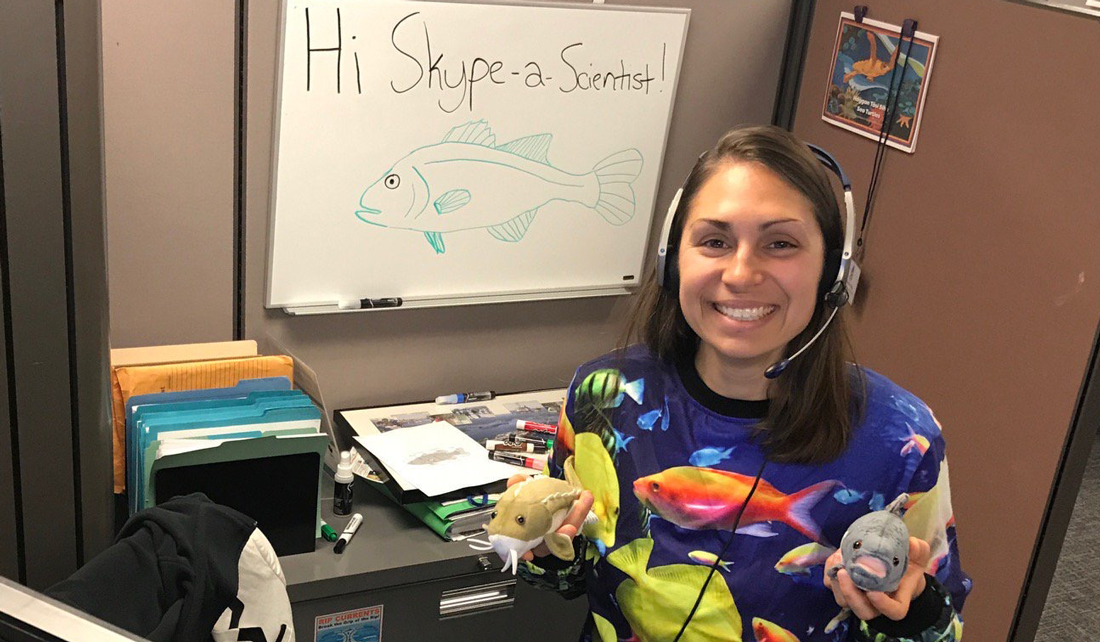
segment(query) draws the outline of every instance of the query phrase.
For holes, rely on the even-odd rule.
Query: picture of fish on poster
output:
[[[319,616],[315,618],[315,642],[381,642],[381,632],[383,605],[378,605],[341,612]]]
[[[832,58],[833,64],[823,107],[823,120],[876,141],[880,138],[888,104],[895,101],[887,128],[887,144],[910,153],[914,152],[924,102],[926,98],[938,37],[917,31],[911,45],[909,37],[901,38],[900,27],[868,19],[857,22],[851,13],[842,13]]]

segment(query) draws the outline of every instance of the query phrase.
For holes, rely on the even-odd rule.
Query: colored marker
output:
[[[516,420],[516,426],[517,430],[522,430],[530,432],[536,432],[555,436],[558,430],[557,426],[521,420]]]
[[[527,442],[513,443],[490,440],[486,442],[486,449],[494,451],[530,453],[542,453],[547,451],[547,446],[543,443],[531,443]]]
[[[531,457],[527,457],[519,453],[511,453],[494,451],[490,453],[490,457],[496,461],[537,470],[541,470],[544,466],[544,462]]]
[[[435,397],[435,403],[439,405],[445,405],[483,401],[487,401],[493,399],[496,394],[492,391],[481,392],[459,393]]]
[[[337,305],[338,309],[343,310],[372,309],[379,308],[392,308],[402,306],[403,302],[402,298],[398,297],[391,297],[387,298],[368,298],[360,299],[340,300]]]
[[[355,513],[346,526],[343,532],[334,546],[334,553],[341,554],[356,532],[363,520],[362,513]]]
[[[546,446],[548,451],[553,445],[553,440],[546,439],[546,435],[540,434],[536,432],[530,432],[526,434],[516,432],[510,435],[509,441],[519,444],[536,444],[536,447],[541,446]]]
[[[322,520],[321,525],[321,530],[322,536],[326,541],[333,542],[337,541],[338,537],[337,533],[332,527]]]

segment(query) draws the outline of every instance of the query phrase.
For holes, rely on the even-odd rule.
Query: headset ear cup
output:
[[[841,263],[842,251],[834,249],[829,251],[826,257],[819,287],[818,298],[823,298],[830,290],[838,277]]]

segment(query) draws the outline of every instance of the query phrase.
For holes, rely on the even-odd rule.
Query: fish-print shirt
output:
[[[681,640],[768,641],[910,640],[951,642],[962,638],[961,608],[972,583],[959,566],[944,441],[937,421],[924,402],[877,373],[863,368],[866,384],[864,419],[854,428],[850,445],[838,459],[822,465],[764,463],[764,453],[752,437],[754,424],[766,413],[767,403],[729,400],[707,389],[691,363],[675,365],[658,360],[643,346],[633,346],[623,355],[606,355],[577,369],[560,416],[559,432],[546,473],[563,478],[567,457],[581,484],[593,493],[595,522],[573,541],[578,555],[570,564],[548,557],[521,566],[520,575],[533,584],[572,596],[587,593],[591,614],[581,640],[671,642],[679,631],[713,565],[718,564],[705,595]],[[824,563],[852,522],[868,512],[882,509],[903,492],[911,494],[904,519],[912,535],[930,542],[933,560],[925,593],[913,599],[909,617],[897,624],[880,617],[868,623],[843,614],[823,581]],[[762,478],[733,536],[730,530],[739,505],[763,465]],[[732,535],[734,541],[718,559]]]

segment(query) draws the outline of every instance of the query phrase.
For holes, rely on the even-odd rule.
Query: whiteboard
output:
[[[335,311],[337,301],[400,297],[408,307],[621,293],[640,281],[689,17],[689,10],[561,4],[490,4],[393,0],[282,0],[274,134],[266,306],[296,313]]]

